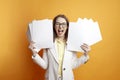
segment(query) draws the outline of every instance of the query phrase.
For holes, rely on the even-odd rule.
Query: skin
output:
[[[57,34],[57,38],[61,40],[64,40],[65,39],[65,35],[67,28],[67,23],[65,19],[60,17],[58,17],[56,21],[55,30]],[[60,24],[64,24],[64,26],[62,25],[58,25]],[[66,25],[65,26],[65,24],[66,24]]]

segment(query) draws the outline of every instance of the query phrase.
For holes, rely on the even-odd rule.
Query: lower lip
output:
[[[59,36],[60,35],[64,32],[58,32]]]

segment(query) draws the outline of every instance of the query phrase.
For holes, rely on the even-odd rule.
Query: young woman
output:
[[[84,44],[81,46],[80,46],[84,51],[83,55],[82,56],[78,58],[76,54],[76,52],[72,51],[68,51],[66,48],[66,43],[68,35],[69,22],[66,16],[64,15],[58,15],[53,19],[53,23],[54,39],[54,48],[50,48],[46,49],[43,50],[43,57],[40,56],[35,50],[34,44],[32,41],[30,45],[31,46],[32,54],[33,52],[32,58],[34,61],[36,63],[44,69],[46,70],[45,80],[74,80],[73,71],[71,70],[87,62],[89,58],[88,53],[90,51],[90,47],[86,44]]]

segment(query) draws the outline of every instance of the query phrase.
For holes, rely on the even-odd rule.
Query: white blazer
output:
[[[58,60],[58,56],[57,47],[54,43],[54,47],[53,48],[45,49],[44,50],[43,57],[40,57],[39,53],[38,55],[37,53],[35,57],[32,56],[32,58],[34,61],[36,63],[44,69],[46,69],[46,71],[45,80],[74,80],[74,77],[72,69],[73,69],[81,65],[82,64],[84,64],[89,58],[88,54],[87,56],[82,55],[80,58],[77,58],[76,52],[69,51],[65,48],[64,58],[63,58],[62,73],[62,77],[59,77],[58,70],[58,65],[59,67]]]

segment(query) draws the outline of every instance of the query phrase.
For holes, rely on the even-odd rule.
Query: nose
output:
[[[62,25],[59,25],[60,30],[62,27]]]

